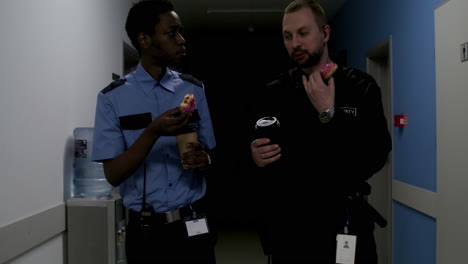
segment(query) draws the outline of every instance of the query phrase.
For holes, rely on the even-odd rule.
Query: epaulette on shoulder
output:
[[[343,72],[345,78],[352,86],[362,90],[363,93],[366,93],[369,87],[372,85],[376,84],[376,83],[373,77],[368,73],[349,67],[344,67]]]
[[[199,80],[192,76],[192,75],[184,73],[180,73],[180,78],[184,80],[192,83],[202,88],[203,87],[203,83]]]
[[[289,71],[279,73],[274,76],[273,80],[267,82],[266,86],[274,86],[279,84],[283,84],[286,80],[286,82],[293,78],[294,72],[293,70],[287,70]]]
[[[270,81],[265,84],[266,88],[276,87],[277,86],[281,86],[285,81],[285,74],[279,74],[275,79]]]
[[[123,78],[121,79],[115,80],[102,90],[102,93],[105,94],[110,91],[111,91],[116,88],[124,84],[125,84],[126,80],[127,79]]]
[[[287,71],[283,72],[279,74],[275,77],[275,80],[271,81],[266,85],[269,87],[273,87],[277,86],[282,87],[286,86],[287,87],[302,87],[302,81],[301,77],[300,72],[296,71],[298,70],[294,68]]]

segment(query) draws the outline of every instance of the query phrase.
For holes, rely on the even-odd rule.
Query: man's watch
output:
[[[327,109],[324,111],[319,113],[319,119],[321,122],[322,123],[329,123],[333,117],[335,110],[334,112],[334,107],[330,107],[332,108]]]

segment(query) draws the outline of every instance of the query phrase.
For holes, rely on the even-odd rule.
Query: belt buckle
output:
[[[166,223],[171,223],[181,219],[180,212],[180,210],[178,209],[176,209],[172,211],[165,212],[166,219]]]

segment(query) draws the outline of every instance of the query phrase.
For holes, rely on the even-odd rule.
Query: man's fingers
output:
[[[203,150],[204,149],[202,145],[200,143],[194,142],[189,142],[188,144],[187,142],[187,147],[192,150],[199,151]]]
[[[333,75],[328,81],[328,87],[333,88],[335,87]]]
[[[266,144],[270,143],[270,139],[268,138],[257,138],[259,139],[255,139],[251,144],[251,146],[256,148]]]

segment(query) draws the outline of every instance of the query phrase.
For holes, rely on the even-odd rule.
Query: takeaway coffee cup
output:
[[[279,144],[280,123],[278,119],[276,117],[272,116],[267,116],[259,119],[257,121],[255,125],[255,130],[256,138],[269,138],[271,143]]]
[[[198,143],[198,129],[196,126],[192,125],[188,125],[187,127],[183,128],[180,132],[176,137],[177,146],[181,155],[186,152],[190,150],[187,146],[187,144],[193,142]]]

